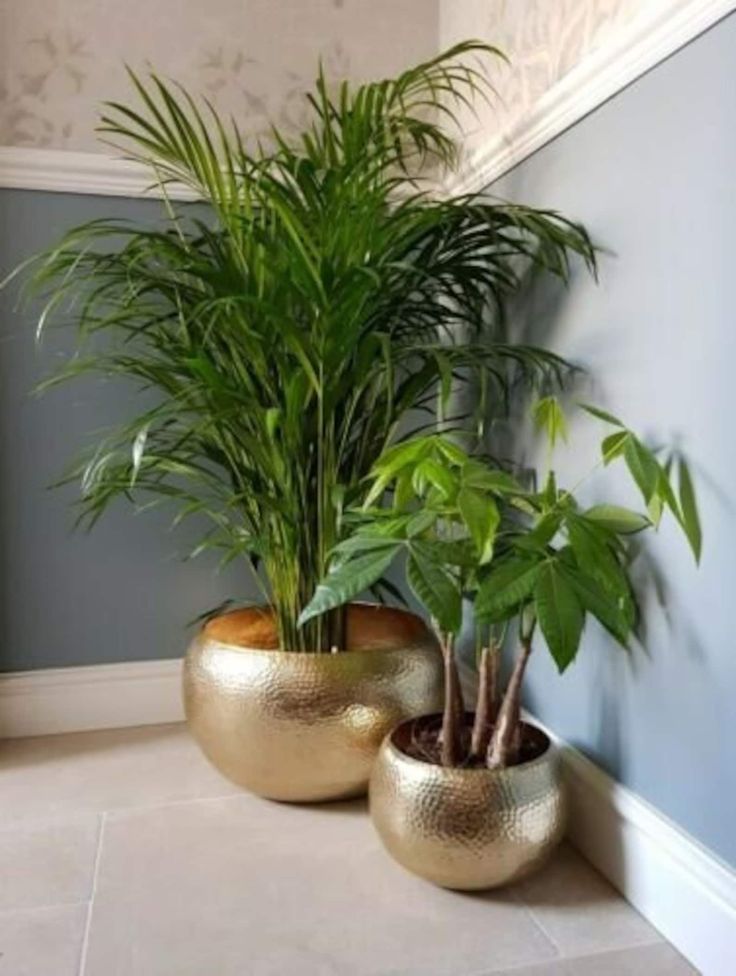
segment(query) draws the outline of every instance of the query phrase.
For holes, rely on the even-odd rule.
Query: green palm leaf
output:
[[[250,152],[238,132],[180,88],[153,75],[145,81],[130,73],[138,104],[109,103],[102,118],[101,135],[147,167],[164,193],[172,180],[186,185],[203,204],[195,209],[164,202],[161,222],[151,226],[104,219],[73,229],[34,263],[29,286],[46,298],[38,332],[54,321],[76,326],[80,347],[54,382],[89,373],[123,377],[148,394],[145,408],[106,438],[80,466],[82,519],[93,523],[119,495],[141,504],[157,500],[202,521],[202,546],[261,565],[278,621],[282,646],[294,650],[330,649],[331,615],[296,626],[342,535],[342,508],[363,502],[366,476],[409,416],[435,417],[436,390],[476,380],[485,392],[478,410],[501,413],[509,387],[521,381],[539,385],[560,381],[569,369],[563,360],[538,348],[514,345],[504,337],[505,311],[531,265],[566,281],[573,256],[595,269],[595,251],[584,229],[553,212],[463,196],[441,201],[429,195],[421,174],[457,159],[452,130],[456,109],[491,93],[482,71],[468,60],[499,57],[488,45],[468,41],[391,79],[335,89],[321,73],[309,96],[313,119],[295,141],[274,132],[273,144]],[[467,509],[479,541],[490,545],[491,527]]]

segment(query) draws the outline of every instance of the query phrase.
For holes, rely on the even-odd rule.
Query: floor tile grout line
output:
[[[3,835],[21,832],[31,833],[59,827],[66,829],[85,825],[90,822],[97,823],[101,814],[107,811],[99,810],[93,810],[86,812],[72,812],[49,815],[30,819],[26,817],[14,821],[0,822],[0,843],[5,839]]]
[[[165,809],[169,807],[176,807],[186,805],[213,802],[231,799],[251,800],[255,795],[245,791],[225,794],[168,800],[117,807],[107,808],[98,812],[106,817],[114,817],[121,814],[136,813],[144,811]]]
[[[83,976],[86,968],[87,955],[92,918],[95,897],[98,879],[107,813],[103,812],[100,817],[97,845],[93,869],[91,890],[88,904],[78,972],[78,976]]]
[[[0,909],[0,918],[11,915],[47,911],[58,909],[72,908],[89,905],[89,899],[76,899],[69,901],[58,901],[47,903],[40,905],[22,905],[11,908],[4,908]]]
[[[594,961],[622,954],[635,952],[661,946],[665,946],[673,951],[683,959],[686,963],[690,964],[688,960],[670,943],[663,939],[658,941],[648,943],[602,949],[598,951],[587,951],[569,956],[565,955],[550,961],[566,963],[571,962],[576,962]],[[513,974],[517,973],[521,976],[527,971],[536,969],[545,962],[533,962],[516,965],[505,966],[501,969],[489,970],[474,974],[474,976],[496,976],[500,973],[508,973]]]
[[[553,947],[560,959],[564,959],[564,953],[561,947],[536,914],[531,906],[525,900],[520,893],[518,896],[518,902],[524,909],[527,915],[535,926],[536,926]]]
[[[523,887],[518,891],[514,893],[514,897],[518,904],[523,906],[532,923],[540,930],[554,948],[561,960],[575,959],[574,955],[570,956],[558,942],[547,928],[532,905],[524,898]],[[601,949],[600,953],[619,950],[644,947],[655,944],[662,940],[658,931],[653,930],[655,937],[650,941],[636,942],[629,945],[612,947]],[[572,848],[575,852],[596,875],[600,876],[606,885],[610,887],[608,883],[582,853]],[[627,905],[636,913],[636,909],[626,900]],[[624,897],[618,892],[614,892],[618,898]],[[571,846],[568,841],[561,847]]]
[[[97,819],[101,817],[112,817],[121,814],[162,809],[172,806],[211,802],[237,798],[249,799],[252,795],[244,791],[203,797],[195,797],[119,806],[106,807],[97,809],[90,809],[68,815],[62,811],[58,815],[0,823],[0,834],[27,829],[30,830],[47,828],[55,826],[65,826],[84,819]]]
[[[536,916],[532,909],[526,902],[520,892],[512,892],[514,900],[518,907],[522,909],[531,923],[538,931],[546,942],[550,945],[556,956],[555,961],[562,961],[565,957],[561,947]]]
[[[602,949],[595,952],[585,952],[571,956],[566,956],[565,961],[575,962],[582,961],[589,959],[596,959],[608,956],[614,956],[618,954],[635,952],[661,946],[666,946],[678,955],[683,956],[672,944],[663,939],[657,941],[639,944]]]
[[[245,803],[249,802],[264,803],[267,810],[269,806],[288,807],[297,810],[318,812],[323,807],[338,807],[342,804],[353,804],[363,801],[367,802],[367,791],[364,795],[351,797],[343,800],[296,803],[291,804],[272,800],[266,797],[262,797],[245,789],[229,793],[178,799],[139,803],[123,806],[116,806],[88,812],[87,816],[98,816],[103,815],[107,818],[113,818],[124,814],[163,810],[168,808],[189,805],[210,803],[227,800],[238,800]]]
[[[550,942],[558,954],[560,960],[568,961],[578,958],[585,958],[585,952],[581,955],[569,955],[548,930],[533,908],[524,900],[523,896],[519,895],[519,904],[523,906],[531,920]],[[654,937],[645,941],[638,941],[616,946],[602,947],[592,955],[599,955],[609,952],[623,951],[632,949],[643,948],[667,941],[654,929]],[[625,903],[635,912],[637,911],[629,903]],[[621,895],[617,893],[618,897],[622,899]]]

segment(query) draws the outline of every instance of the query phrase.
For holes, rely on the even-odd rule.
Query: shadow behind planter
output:
[[[529,761],[502,769],[444,767],[409,756],[402,747],[411,735],[413,720],[402,724],[383,741],[370,781],[370,813],[386,850],[406,869],[438,885],[457,890],[487,889],[516,881],[541,865],[560,842],[565,828],[565,801],[556,751],[542,730],[525,724],[525,733],[539,738],[540,755]]]
[[[385,735],[398,723],[442,706],[443,664],[437,640],[420,618],[403,610],[367,604],[351,604],[347,609],[347,650],[332,654],[280,652],[273,617],[268,609],[252,608],[224,614],[208,622],[192,642],[184,662],[184,705],[189,728],[207,757],[228,778],[252,792],[275,800],[306,802],[345,798],[365,793],[374,759]]]

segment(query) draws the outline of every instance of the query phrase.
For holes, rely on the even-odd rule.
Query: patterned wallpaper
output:
[[[212,99],[224,113],[234,115],[248,134],[259,134],[271,119],[286,127],[298,121],[304,109],[301,93],[312,81],[320,55],[331,75],[358,79],[392,74],[409,64],[432,54],[437,50],[437,0],[0,0],[0,145],[105,151],[96,141],[94,130],[100,100],[128,98],[130,91],[123,67],[124,61],[140,71],[148,65]]]
[[[468,114],[464,120],[469,149],[482,133],[485,140],[494,129],[506,130],[525,115],[545,92],[594,51],[612,41],[619,31],[653,8],[665,6],[668,0],[439,0],[439,41],[445,46],[467,37],[480,37],[498,46],[510,58],[511,66],[498,65],[492,74],[498,97],[492,107],[479,107],[477,120]]]
[[[100,100],[128,98],[129,91],[122,63],[144,70],[149,65],[210,97],[224,113],[236,116],[245,132],[258,135],[272,119],[286,128],[298,122],[305,112],[301,93],[311,81],[320,55],[332,76],[359,79],[389,74],[460,39],[479,36],[498,45],[511,57],[512,67],[497,67],[493,75],[499,96],[492,108],[481,108],[479,119],[469,115],[463,120],[470,148],[474,140],[515,123],[559,78],[643,12],[668,0],[0,0],[0,145],[105,151],[95,140],[94,127]]]

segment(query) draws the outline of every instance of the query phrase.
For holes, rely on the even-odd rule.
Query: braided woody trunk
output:
[[[523,639],[503,700],[488,748],[486,765],[491,769],[504,767],[515,761],[518,757],[520,745],[520,729],[521,689],[525,671],[532,648],[531,636]]]
[[[442,765],[451,767],[459,764],[462,757],[462,725],[464,718],[464,706],[457,668],[454,655],[454,640],[449,634],[443,643],[443,652],[445,669],[445,697],[440,744],[441,748],[440,757]]]
[[[480,760],[484,759],[487,751],[498,710],[498,685],[500,658],[500,649],[498,645],[482,648],[479,664],[479,685],[476,709],[471,741],[471,755],[473,759]]]

